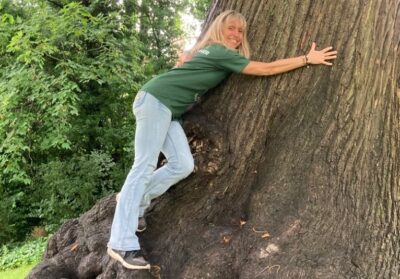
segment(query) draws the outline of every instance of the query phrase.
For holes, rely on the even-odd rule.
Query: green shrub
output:
[[[144,82],[155,74],[171,66],[176,55],[175,43],[181,36],[182,20],[177,16],[191,1],[164,1],[162,5],[156,0],[130,1],[57,1],[27,0],[22,1],[0,0],[0,245],[9,241],[21,241],[37,225],[45,226],[48,231],[52,231],[65,220],[77,216],[92,206],[98,198],[119,189],[132,163],[134,124],[131,105],[137,91]],[[205,7],[208,0],[202,0],[200,6]]]
[[[33,197],[35,201],[32,205],[32,212],[28,215],[32,218],[40,219],[42,223],[46,225],[46,230],[51,231],[68,219],[76,217],[82,212],[90,209],[98,199],[117,190],[120,183],[114,179],[118,170],[110,155],[98,151],[94,151],[90,154],[76,155],[69,159],[64,161],[56,160],[43,164],[39,167],[37,176],[39,179],[34,185]]]
[[[14,5],[3,5],[4,1],[0,0],[0,192],[0,245],[10,240],[23,240],[34,226],[48,222],[51,227],[88,209],[97,198],[112,190],[124,171],[126,150],[130,145],[134,123],[131,110],[131,104],[136,91],[145,78],[143,63],[145,57],[142,44],[138,39],[137,30],[128,27],[136,24],[136,19],[124,14],[122,10],[112,10],[107,14],[102,13],[94,14],[80,3],[72,2],[58,9],[43,1],[20,1]],[[22,5],[18,11],[9,7]]]
[[[7,246],[3,245],[0,250],[0,270],[4,270],[16,268],[20,266],[40,261],[47,244],[48,237],[43,237],[34,240],[30,240],[26,242]]]
[[[17,217],[13,214],[12,209],[12,203],[13,203],[11,198],[7,199],[5,199],[0,202],[0,239],[4,242],[10,241],[11,240],[11,236],[15,235],[16,231],[15,227],[11,225],[13,223],[13,219]],[[0,192],[0,196],[5,197],[4,192],[3,190],[1,194]]]

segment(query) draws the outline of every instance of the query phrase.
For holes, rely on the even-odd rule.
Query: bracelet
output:
[[[309,60],[307,56],[308,55],[304,55],[305,61],[305,65],[308,69],[309,67]]]

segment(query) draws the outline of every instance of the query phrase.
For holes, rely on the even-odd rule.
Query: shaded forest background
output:
[[[189,24],[182,21],[181,14],[190,13],[200,20],[205,16],[210,0],[197,1],[187,0],[164,1],[148,0],[101,1],[35,0],[21,1],[1,0],[0,5],[0,245],[23,240],[39,227],[48,234],[54,231],[65,221],[78,216],[93,206],[98,199],[119,190],[123,180],[132,163],[133,149],[134,119],[131,110],[131,104],[136,92],[146,80],[172,66],[176,58],[180,40],[184,37],[183,31]]]

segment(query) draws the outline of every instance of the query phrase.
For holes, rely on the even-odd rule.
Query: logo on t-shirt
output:
[[[211,52],[205,49],[201,49],[197,52],[204,54],[205,55],[207,55]]]

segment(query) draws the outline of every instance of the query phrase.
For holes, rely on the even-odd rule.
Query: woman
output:
[[[114,217],[107,253],[128,269],[149,269],[150,265],[142,256],[138,239],[135,232],[144,230],[146,226],[144,218],[144,214],[152,199],[161,195],[172,185],[186,177],[192,172],[194,165],[187,139],[181,126],[177,119],[208,90],[214,87],[233,72],[251,75],[267,76],[282,73],[310,64],[333,65],[326,60],[336,59],[336,52],[329,47],[317,52],[315,43],[313,43],[310,51],[307,55],[266,63],[249,60],[250,53],[246,33],[246,21],[240,13],[229,10],[220,14],[211,25],[201,41],[197,43],[191,51],[191,59],[180,66],[156,77],[145,84],[139,92],[134,101],[133,108],[136,119],[135,150],[135,158],[133,166],[122,188]],[[155,171],[157,162],[160,151],[167,157],[167,164]]]

